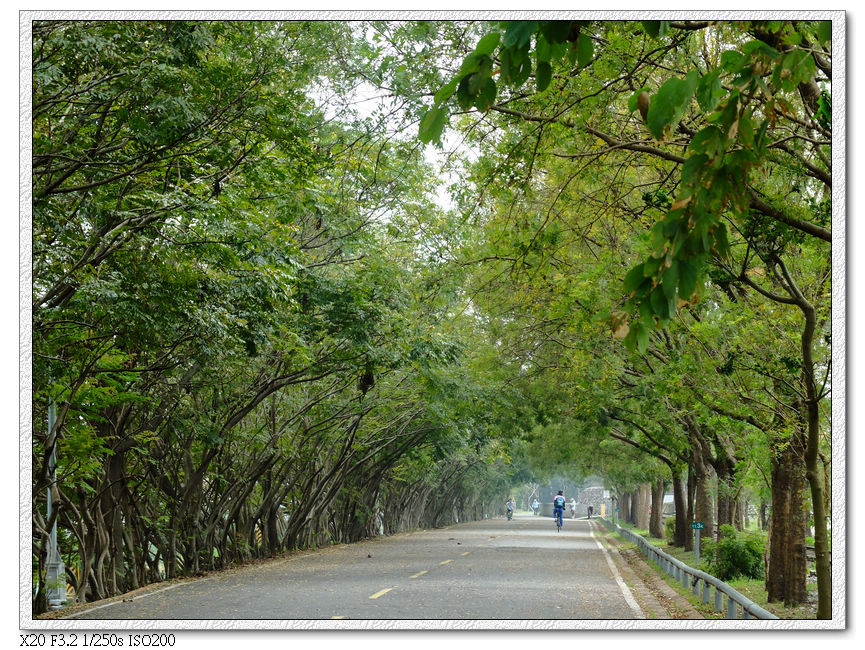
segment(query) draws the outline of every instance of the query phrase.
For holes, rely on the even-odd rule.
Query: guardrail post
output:
[[[700,594],[699,593],[699,584],[700,580],[695,576],[691,582],[691,588],[692,592],[695,596]]]
[[[742,619],[749,619],[753,618],[749,613],[745,607],[743,605],[742,610]]]
[[[722,594],[721,590],[716,586],[715,589],[715,611],[719,612],[723,611],[723,607]]]
[[[683,569],[681,570],[682,582],[683,586],[687,589],[690,585],[689,584],[689,574]]]
[[[737,619],[738,615],[736,602],[728,595],[727,598],[727,619]]]
[[[707,581],[703,581],[703,585],[702,589],[703,593],[703,603],[707,605],[710,601],[710,595],[711,587]]]

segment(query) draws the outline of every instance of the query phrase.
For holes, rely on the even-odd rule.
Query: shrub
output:
[[[675,517],[667,517],[664,522],[665,538],[668,544],[672,545],[674,541],[675,535],[675,524],[676,522]]]
[[[764,575],[763,555],[765,544],[764,537],[758,533],[740,533],[732,525],[721,525],[720,530],[720,539],[716,542],[707,540],[704,546],[704,559],[709,568],[709,572],[722,580],[727,580],[739,577],[762,579]]]

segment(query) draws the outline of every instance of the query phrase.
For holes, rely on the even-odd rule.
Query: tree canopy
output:
[[[293,549],[481,517],[501,511],[512,485],[535,479],[597,477],[620,495],[647,483],[672,484],[677,500],[677,543],[686,544],[685,511],[720,525],[739,522],[745,496],[772,504],[772,577],[786,570],[791,578],[766,584],[771,597],[794,604],[804,597],[804,575],[783,549],[804,540],[811,509],[822,618],[830,611],[832,170],[832,22],[825,20],[731,21],[60,21],[35,21],[32,30],[32,287],[34,608],[44,610],[46,545],[55,523],[80,598],[102,598],[161,579]],[[51,404],[58,412],[51,431],[44,424]],[[58,506],[45,518],[46,490]],[[56,481],[50,470],[51,451],[59,455]]]

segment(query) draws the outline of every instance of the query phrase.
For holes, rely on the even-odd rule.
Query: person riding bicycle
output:
[[[554,519],[558,522],[560,527],[563,526],[563,513],[566,501],[562,490],[559,490],[557,495],[553,498],[553,509]]]
[[[507,517],[509,519],[511,519],[515,508],[515,502],[511,496],[507,502],[506,501]]]
[[[537,515],[538,513],[539,505],[540,505],[537,499],[538,498],[535,498],[532,504],[533,515]]]

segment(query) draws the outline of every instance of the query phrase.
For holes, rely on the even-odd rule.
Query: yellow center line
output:
[[[440,565],[443,565],[449,563],[453,561],[452,559],[450,559],[440,562]]]
[[[467,551],[463,553],[460,555],[465,556],[469,555],[469,553],[471,553]]]
[[[370,596],[369,599],[376,599],[380,597],[393,589],[394,588],[386,588]]]
[[[331,619],[344,619],[347,617],[343,616],[332,616]]]
[[[416,578],[427,573],[427,570],[423,570],[419,572],[409,577],[412,578]]]

